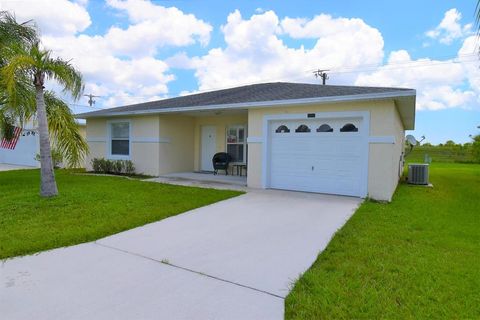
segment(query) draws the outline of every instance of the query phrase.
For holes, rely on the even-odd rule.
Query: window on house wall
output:
[[[115,122],[110,124],[111,150],[111,156],[130,156],[130,122]]]
[[[226,144],[227,148],[226,152],[232,157],[232,162],[236,162],[245,163],[246,161],[246,151],[247,147],[246,142],[246,130],[245,126],[229,126],[227,129],[227,139]]]

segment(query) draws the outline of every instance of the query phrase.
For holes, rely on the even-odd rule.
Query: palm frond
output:
[[[18,80],[28,76],[32,71],[35,66],[35,62],[33,58],[27,54],[21,54],[19,53],[9,58],[8,64],[7,64],[0,68],[0,85],[5,91],[9,98],[10,103],[17,105],[19,101],[15,100],[18,98]]]
[[[15,80],[15,90],[9,93],[4,89],[0,80],[0,111],[6,112],[9,114],[15,115],[21,124],[35,115],[36,111],[35,91],[30,78],[23,75],[24,74],[19,74]]]
[[[4,112],[0,111],[0,137],[3,138],[7,138],[5,139],[9,141],[13,138],[13,132],[12,128],[14,127],[14,121],[11,116],[10,116]]]
[[[54,79],[62,86],[65,93],[70,93],[73,98],[77,100],[81,97],[83,93],[84,87],[83,79],[81,73],[72,66],[69,61],[66,61],[59,58],[55,59],[51,59],[48,54],[44,60],[44,67],[43,69],[48,77]]]
[[[88,145],[84,137],[80,134],[79,127],[75,120],[74,116],[66,103],[57,97],[50,91],[45,91],[45,98],[49,130],[54,146],[62,155],[68,167],[79,167],[82,161],[88,153]]]
[[[25,43],[33,43],[38,40],[38,34],[35,26],[31,20],[21,23],[17,22],[14,15],[7,11],[0,11],[0,48],[8,45],[12,43],[16,43],[20,42]]]

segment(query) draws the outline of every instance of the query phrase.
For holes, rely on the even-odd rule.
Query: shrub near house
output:
[[[91,160],[92,168],[95,173],[113,174],[122,175],[120,174],[130,175],[135,174],[135,168],[133,162],[129,160],[110,160],[102,158],[95,158]]]

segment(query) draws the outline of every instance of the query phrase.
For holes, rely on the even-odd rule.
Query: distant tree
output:
[[[427,147],[432,147],[432,144],[428,142],[425,143],[421,145]]]
[[[454,146],[457,144],[453,141],[451,140],[450,140],[449,140],[445,142],[445,146],[451,146],[449,147]]]
[[[472,146],[472,153],[474,157],[477,162],[480,162],[480,133],[472,138],[473,139]]]

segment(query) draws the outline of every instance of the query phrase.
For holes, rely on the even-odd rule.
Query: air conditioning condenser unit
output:
[[[409,164],[408,167],[408,184],[424,185],[428,185],[429,183],[429,164]]]

